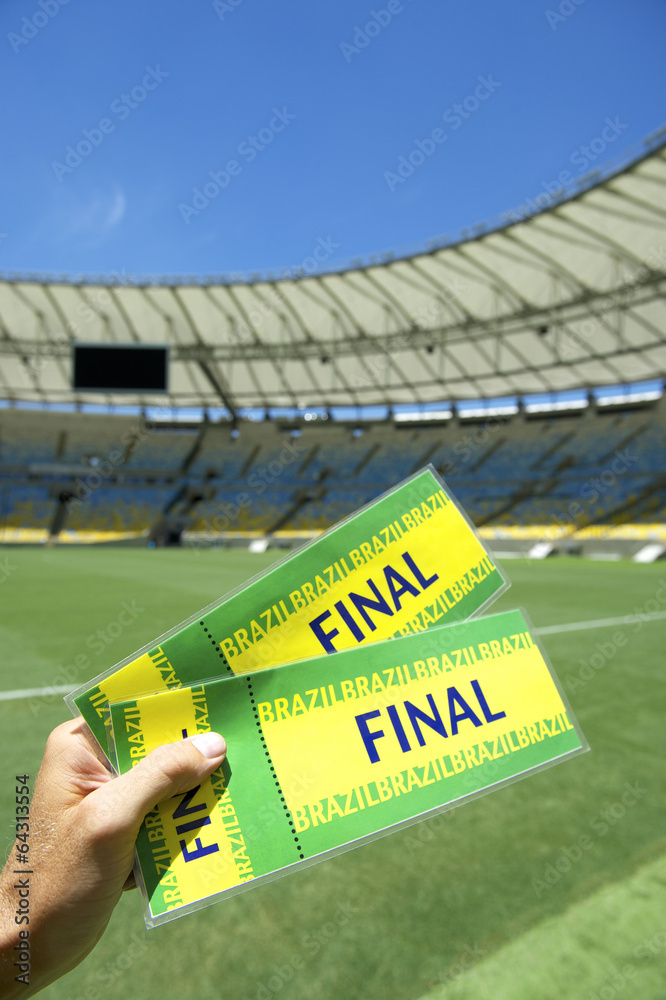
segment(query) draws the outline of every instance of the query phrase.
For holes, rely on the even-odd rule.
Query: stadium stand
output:
[[[45,413],[8,409],[0,412],[0,456],[1,526],[14,530],[26,525],[47,532],[64,502],[64,528],[70,531],[146,535],[160,539],[185,531],[210,537],[246,532],[301,534],[325,528],[431,461],[478,526],[497,529],[513,525],[558,529],[561,535],[595,525],[649,524],[666,519],[666,406],[663,399],[629,408],[582,410],[469,420],[454,418],[435,427],[406,427],[391,420],[360,426],[321,421],[297,427],[273,421],[243,423],[235,438],[229,422],[180,428],[142,422],[135,417]]]
[[[666,535],[665,413],[661,390],[666,363],[663,305],[666,286],[666,249],[659,239],[666,207],[666,133],[663,129],[607,169],[601,168],[547,208],[526,218],[480,225],[399,260],[390,255],[316,275],[259,273],[243,278],[68,281],[0,273],[0,541],[136,537],[169,545],[183,538],[229,542],[256,533],[284,540],[320,530],[431,462],[485,536],[506,539],[570,539],[614,534],[639,539]],[[169,343],[169,392],[153,395],[73,389],[71,357],[76,341],[102,345]],[[653,385],[641,393],[626,386]]]

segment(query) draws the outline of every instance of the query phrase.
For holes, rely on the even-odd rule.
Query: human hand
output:
[[[98,942],[125,887],[131,888],[135,841],[144,816],[158,802],[196,786],[221,765],[227,746],[219,734],[207,733],[157,748],[126,774],[115,777],[94,750],[83,720],[71,720],[57,727],[49,736],[30,807],[29,840],[30,879],[29,884],[29,925],[14,923],[20,900],[15,849],[0,878],[0,997],[26,999],[78,965]],[[16,946],[29,941],[30,959],[29,985],[17,981]],[[20,939],[19,931],[28,929],[30,938]]]

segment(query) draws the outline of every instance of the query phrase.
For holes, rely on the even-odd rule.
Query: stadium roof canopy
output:
[[[256,407],[325,407],[422,403],[547,393],[657,378],[666,374],[666,145],[662,131],[646,153],[600,181],[595,176],[572,197],[563,189],[550,195],[548,208],[494,229],[476,226],[469,238],[407,257],[326,273],[244,281],[45,281],[11,275],[0,283],[0,397],[13,401],[125,404],[129,397],[71,392],[71,342],[171,344],[170,395],[131,400],[146,405],[225,407],[233,417],[241,409]]]

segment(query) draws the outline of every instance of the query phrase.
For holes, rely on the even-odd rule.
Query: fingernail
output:
[[[226,742],[220,734],[213,732],[209,732],[193,736],[190,741],[206,759],[212,759],[224,755],[226,751]]]

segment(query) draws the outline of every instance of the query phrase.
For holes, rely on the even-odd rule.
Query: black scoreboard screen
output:
[[[72,389],[82,391],[152,393],[166,392],[168,387],[168,345],[128,344],[73,344],[73,368]]]

